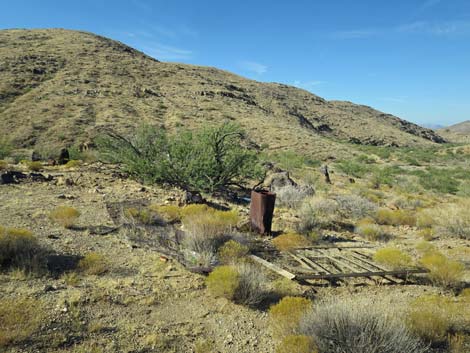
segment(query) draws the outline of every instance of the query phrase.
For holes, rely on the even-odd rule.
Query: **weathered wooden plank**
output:
[[[383,271],[387,271],[387,270],[381,267],[376,264],[365,259],[367,258],[364,254],[363,257],[358,257],[360,256],[353,254],[355,253],[359,254],[358,252],[354,252],[354,253],[348,253],[348,255],[362,263],[365,269],[369,271],[378,271],[376,270]],[[389,276],[383,276],[383,278],[391,282],[392,283],[400,283],[403,281],[400,279],[396,279]],[[350,259],[349,259],[349,261],[354,261]]]
[[[301,265],[306,265],[311,268],[319,272],[320,273],[326,273],[326,274],[330,273],[327,269],[316,263],[303,256],[300,254],[294,254],[290,252],[289,251],[290,256],[297,260]]]
[[[285,270],[274,264],[255,255],[248,256],[258,263],[277,273],[282,276],[289,279],[290,280],[296,279],[296,275]]]
[[[373,268],[374,267],[367,264],[362,261],[355,259],[357,260],[350,259],[349,257],[345,257],[345,256],[340,255],[337,257],[339,257],[344,260],[354,264],[355,266],[367,271],[373,271],[377,270]],[[395,284],[398,282],[391,277],[387,276],[383,276],[383,279]],[[351,254],[348,255],[352,256]]]
[[[317,250],[318,252],[327,258],[331,261],[336,263],[339,265],[338,267],[342,266],[343,267],[350,270],[350,271],[357,272],[358,270],[357,268],[353,267],[339,259],[340,258],[330,256],[324,253],[320,250]],[[343,270],[342,272],[344,272]]]
[[[301,275],[297,276],[297,279],[301,280],[314,279],[327,279],[344,278],[361,277],[384,276],[388,276],[405,275],[421,273],[426,273],[430,271],[423,269],[412,269],[408,270],[385,271],[375,272],[370,271],[368,272],[343,273],[331,274],[323,274]]]

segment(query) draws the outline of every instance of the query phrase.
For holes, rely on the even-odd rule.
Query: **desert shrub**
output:
[[[411,173],[417,176],[420,184],[426,190],[433,191],[437,193],[446,193],[455,194],[459,191],[460,182],[457,177],[456,170],[446,169],[430,168],[430,167],[425,170],[418,170]]]
[[[79,272],[89,275],[100,275],[108,271],[109,267],[109,264],[107,260],[103,255],[98,253],[93,252],[87,254],[80,260],[78,264],[78,268]]]
[[[354,162],[355,161],[341,161],[336,164],[336,168],[342,172],[350,176],[361,178],[367,173],[371,170],[371,167],[366,165],[366,164]]]
[[[152,205],[148,207],[158,214],[167,222],[176,222],[181,220],[181,214],[182,208],[178,206],[174,205]]]
[[[311,195],[311,192],[308,192],[308,189],[292,185],[286,185],[286,186],[275,189],[276,195],[276,200],[280,206],[285,206],[291,208],[298,208],[301,204],[304,199]]]
[[[192,216],[205,213],[210,213],[215,212],[215,209],[208,206],[209,205],[203,204],[191,204],[184,206],[180,211],[180,217],[183,218],[188,216]]]
[[[455,237],[465,239],[470,239],[470,200],[464,200],[456,204],[451,204],[441,208],[438,212],[437,225],[438,230],[443,234],[451,237]]]
[[[12,147],[9,141],[8,141],[4,138],[0,138],[0,159],[2,159],[9,156],[12,150]]]
[[[43,303],[40,301],[35,299],[20,297],[13,298],[4,298],[0,299],[0,348],[19,343],[27,339],[30,339],[33,334],[39,330],[40,326],[46,319],[46,312]]]
[[[357,224],[355,228],[355,232],[365,238],[372,241],[388,241],[392,236],[384,230],[380,225],[373,223],[362,221]]]
[[[267,160],[274,162],[282,168],[282,169],[291,171],[295,169],[299,169],[306,166],[309,167],[316,167],[320,166],[321,162],[320,162],[296,151],[287,150],[283,151],[279,151],[268,156]]]
[[[342,216],[348,218],[357,219],[362,218],[374,213],[378,207],[375,204],[364,198],[356,195],[339,195],[334,198],[338,205],[338,210]]]
[[[267,293],[264,287],[266,282],[264,275],[256,268],[252,265],[248,264],[242,264],[237,266],[223,266],[217,267],[208,275],[206,282],[208,288],[214,295],[226,298],[240,304],[251,306],[255,306],[265,299]]]
[[[426,341],[432,343],[439,343],[445,341],[447,334],[451,328],[452,324],[452,311],[454,308],[447,298],[435,295],[431,295],[418,298],[411,303],[408,310],[406,321],[407,324],[414,333]]]
[[[427,253],[431,253],[436,251],[436,247],[434,245],[427,241],[420,241],[415,247],[416,251],[422,255]]]
[[[26,272],[42,272],[45,267],[44,259],[45,251],[39,244],[36,237],[35,238],[30,230],[14,228],[7,228],[0,226],[0,269],[19,269]]]
[[[220,246],[230,239],[230,235],[237,224],[239,219],[236,211],[221,211],[213,209],[209,209],[206,211],[201,211],[188,213],[186,208],[182,221],[184,228],[187,233],[184,240],[184,244],[187,249],[196,253],[197,261],[202,265],[209,265],[215,258],[216,253]]]
[[[392,210],[383,208],[376,211],[375,218],[377,223],[383,225],[393,225],[391,226],[405,225],[414,226],[416,223],[416,218],[410,211],[402,210]]]
[[[42,170],[43,166],[41,162],[37,161],[24,161],[24,163],[29,170],[32,171],[37,171],[35,172]]]
[[[227,264],[231,264],[237,262],[248,254],[249,250],[248,246],[242,244],[238,242],[233,240],[228,240],[223,246],[219,248],[218,253],[220,262]]]
[[[273,245],[280,251],[287,251],[308,246],[312,243],[305,236],[295,233],[285,233],[278,236],[272,240]]]
[[[454,261],[448,258],[440,252],[434,251],[434,252],[426,252],[420,260],[421,265],[430,271],[429,274],[429,278],[435,283],[442,286],[447,287],[453,286],[458,284],[461,280],[464,273],[465,268],[463,264],[457,261]]]
[[[66,163],[64,167],[68,169],[71,168],[77,168],[81,166],[82,162],[81,160],[71,159]]]
[[[431,228],[436,225],[437,221],[437,215],[435,210],[431,209],[422,209],[417,213],[416,218],[416,226],[420,228]]]
[[[276,304],[270,307],[269,312],[269,320],[270,326],[273,332],[273,337],[279,340],[287,336],[298,334],[300,320],[305,313],[312,308],[312,303],[310,300],[300,297],[284,297]]]
[[[162,223],[162,221],[158,214],[154,210],[150,208],[136,209],[138,208],[128,208],[124,210],[124,215],[125,217],[133,219],[135,222],[146,225],[153,225]]]
[[[408,267],[412,264],[412,260],[409,255],[396,248],[384,248],[379,250],[375,253],[373,257],[375,261],[379,263],[389,267],[393,269],[400,269]]]
[[[58,206],[49,213],[49,218],[55,222],[66,228],[72,228],[80,215],[80,212],[76,209],[72,207],[68,206]]]
[[[209,127],[195,132],[191,131],[180,131],[177,135],[170,136],[162,129],[158,130],[154,127],[142,126],[130,140],[113,133],[110,133],[97,139],[97,144],[104,161],[122,164],[127,172],[133,176],[145,182],[152,183],[166,183],[177,186],[187,190],[195,190],[212,192],[234,184],[244,184],[248,179],[261,177],[262,173],[258,161],[257,154],[243,146],[245,140],[244,133],[238,126],[230,123],[226,123],[216,127]]]
[[[339,218],[338,209],[338,203],[334,200],[317,197],[313,197],[305,200],[300,209],[299,215],[300,221],[298,227],[300,232],[307,232],[314,229],[325,228],[329,227]]]
[[[0,160],[0,171],[4,170],[8,168],[8,163],[6,161],[2,160]]]
[[[371,303],[369,299],[358,300],[354,299],[339,300],[335,298],[316,305],[302,317],[300,325],[300,334],[312,337],[321,353],[335,353],[339,352],[350,353],[404,353],[423,353],[427,350],[418,339],[414,337],[401,320],[394,313],[379,305]]]
[[[302,291],[300,285],[295,281],[290,280],[286,278],[282,277],[275,280],[271,282],[271,288],[272,292],[276,294],[280,297],[293,296],[300,296]]]
[[[384,185],[392,186],[396,184],[397,177],[402,171],[401,167],[397,167],[391,166],[393,167],[374,168],[373,172],[370,180],[373,187],[377,189]]]
[[[318,351],[314,341],[311,337],[303,335],[289,335],[284,337],[281,342],[277,345],[276,349],[276,353],[317,353]]]
[[[429,241],[433,239],[434,239],[434,230],[431,228],[423,228],[425,229],[421,229],[418,231],[418,235],[424,239],[425,241]]]

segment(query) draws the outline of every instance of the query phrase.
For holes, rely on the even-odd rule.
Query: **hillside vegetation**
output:
[[[51,149],[69,144],[86,143],[101,129],[108,128],[125,134],[144,123],[173,130],[181,126],[194,127],[229,120],[237,122],[246,130],[254,145],[276,150],[282,148],[326,158],[334,155],[347,155],[350,150],[343,142],[359,144],[413,146],[445,141],[435,132],[365,106],[339,101],[328,101],[304,90],[281,84],[256,82],[215,68],[160,62],[121,43],[89,33],[58,29],[40,30],[0,30],[0,136],[9,136],[15,146]]]

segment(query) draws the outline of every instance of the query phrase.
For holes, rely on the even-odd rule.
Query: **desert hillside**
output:
[[[437,130],[438,133],[443,136],[450,141],[458,143],[468,143],[470,140],[470,120],[467,120],[454,125],[450,126]]]
[[[183,126],[190,127],[226,120],[236,121],[244,127],[255,144],[273,149],[284,148],[315,154],[327,158],[333,149],[339,153],[349,150],[341,142],[352,142],[356,144],[409,146],[445,142],[437,133],[368,107],[347,102],[329,101],[303,90],[282,84],[257,82],[215,68],[160,62],[121,43],[89,33],[58,29],[40,30],[0,30],[0,135],[8,135],[17,146],[48,148],[83,142],[93,137],[100,128],[107,127],[126,133],[143,122],[173,129]]]

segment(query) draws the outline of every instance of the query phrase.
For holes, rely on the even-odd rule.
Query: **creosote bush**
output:
[[[244,133],[239,126],[231,123],[227,123],[214,127],[207,128],[196,131],[184,130],[170,136],[164,129],[160,129],[150,126],[143,126],[137,130],[134,136],[129,139],[111,132],[96,139],[103,161],[122,164],[126,171],[136,178],[148,183],[165,183],[177,186],[187,190],[192,190],[212,192],[223,189],[231,185],[242,185],[249,179],[257,179],[261,177],[262,173],[257,154],[244,146],[246,141]]]
[[[442,286],[446,287],[450,287],[459,284],[462,279],[464,272],[465,268],[463,264],[457,261],[451,260],[441,253],[437,251],[429,251],[424,254],[420,260],[421,265],[429,270],[429,278],[435,283]]]
[[[248,246],[242,244],[234,240],[228,240],[224,245],[219,248],[218,253],[220,262],[224,264],[233,264],[238,262],[248,254],[249,250]]]
[[[369,298],[359,299],[342,299],[335,298],[317,304],[303,315],[300,324],[299,334],[311,337],[317,345],[320,353],[335,353],[339,352],[350,353],[425,353],[427,349],[409,330],[396,314],[385,307],[371,302]]]
[[[409,267],[412,263],[412,258],[407,254],[400,250],[396,248],[382,248],[375,253],[373,257],[375,261],[393,269],[401,269]]]
[[[389,225],[396,226],[403,225],[416,226],[416,217],[408,210],[392,210],[383,208],[378,210],[375,215],[376,223],[383,225]]]
[[[267,297],[267,292],[265,288],[267,280],[259,269],[251,264],[246,263],[235,266],[228,265],[216,267],[209,275],[206,281],[208,289],[216,296],[223,297],[236,303],[251,306],[255,306],[262,302]]]
[[[109,264],[107,260],[103,255],[98,253],[93,252],[87,254],[79,261],[78,266],[78,271],[85,274],[90,275],[100,275],[108,271],[109,267]]]
[[[284,337],[281,342],[277,345],[276,349],[276,353],[318,353],[314,340],[311,337],[303,335],[289,335]]]
[[[39,244],[36,237],[35,238],[30,230],[14,228],[7,228],[0,226],[0,269],[4,270],[13,269],[18,269],[28,273],[33,272],[42,272],[45,268],[44,258],[45,251]]]
[[[20,297],[21,298],[16,297],[14,298],[4,298],[0,299],[0,348],[4,348],[14,344],[18,344],[25,340],[30,338],[39,329],[41,324],[45,321],[46,314],[43,303],[40,301],[35,299]]]
[[[80,212],[76,209],[72,207],[68,206],[58,206],[49,213],[49,218],[55,222],[66,228],[72,228],[80,215]]]
[[[298,248],[306,247],[311,245],[311,241],[304,236],[296,233],[285,233],[278,236],[272,240],[273,245],[280,251],[287,251],[292,250]]]
[[[312,308],[312,302],[306,298],[298,297],[288,297],[283,298],[276,304],[270,307],[269,312],[269,320],[270,326],[273,332],[273,337],[278,340],[280,340],[289,335],[295,335],[299,333],[299,324],[303,315]]]

